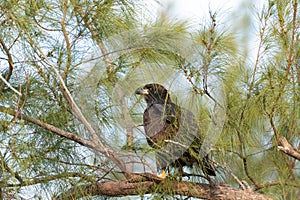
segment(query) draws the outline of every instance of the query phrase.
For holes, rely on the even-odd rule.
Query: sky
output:
[[[163,11],[165,11],[170,18],[187,20],[191,24],[193,28],[200,30],[203,25],[209,20],[209,10],[217,13],[217,20],[218,24],[224,26],[224,30],[227,30],[235,32],[236,36],[240,38],[247,48],[247,57],[251,60],[256,56],[258,47],[258,40],[257,36],[259,31],[257,14],[256,12],[261,9],[263,5],[267,1],[261,0],[156,0],[161,4],[157,6],[157,14]]]
[[[213,10],[220,10],[220,9],[224,11],[227,10],[232,11],[236,10],[243,1],[244,0],[164,0],[160,0],[160,2],[163,6],[165,8],[169,8],[170,14],[177,18],[184,19],[200,19],[206,16],[209,16],[209,7]]]

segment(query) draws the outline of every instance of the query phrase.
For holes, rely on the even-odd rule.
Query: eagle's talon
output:
[[[162,170],[162,173],[158,175],[157,176],[162,179],[165,179],[167,175],[166,176],[166,171],[164,170]]]

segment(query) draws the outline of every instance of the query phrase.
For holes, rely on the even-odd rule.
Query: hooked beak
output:
[[[149,94],[149,90],[148,89],[138,88],[135,92],[135,94],[141,95],[145,95]]]

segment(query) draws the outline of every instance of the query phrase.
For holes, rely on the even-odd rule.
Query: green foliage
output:
[[[245,53],[251,48],[245,45],[245,41],[237,36],[239,32],[220,24],[220,14],[211,12],[208,21],[197,30],[189,28],[194,25],[184,21],[170,19],[163,15],[154,20],[142,18],[143,3],[129,0],[109,0],[87,1],[83,0],[31,1],[16,0],[0,2],[0,43],[1,75],[9,81],[10,86],[21,92],[22,96],[17,95],[6,83],[0,81],[0,158],[1,162],[0,191],[1,198],[28,196],[31,190],[35,190],[35,197],[47,198],[65,191],[77,185],[110,179],[123,179],[114,163],[104,155],[73,140],[58,136],[54,131],[26,118],[28,116],[85,139],[92,139],[91,134],[78,118],[68,100],[59,78],[52,66],[58,71],[68,89],[101,142],[119,152],[127,152],[134,149],[143,155],[150,151],[144,139],[141,116],[145,105],[134,96],[135,88],[150,82],[158,82],[165,85],[171,92],[172,99],[190,110],[195,110],[199,118],[199,126],[207,137],[215,133],[209,128],[215,119],[212,113],[220,103],[226,115],[222,131],[215,140],[211,140],[212,159],[219,164],[216,180],[239,187],[233,173],[240,180],[244,180],[252,187],[262,193],[268,194],[276,199],[296,199],[299,191],[299,162],[277,150],[279,137],[283,136],[299,151],[300,88],[299,51],[299,4],[295,1],[266,1],[253,24],[257,27],[255,40],[259,43],[254,55]],[[158,187],[153,199],[171,198]],[[222,102],[217,97],[220,93],[224,86],[225,97]],[[205,180],[193,176],[190,181],[201,182]],[[189,172],[201,173],[200,167],[196,167]],[[240,26],[241,30],[249,31],[249,27]],[[144,170],[146,165],[143,160]]]

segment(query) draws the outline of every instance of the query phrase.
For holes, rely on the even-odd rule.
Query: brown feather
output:
[[[199,157],[202,140],[201,133],[197,124],[197,122],[192,112],[180,107],[172,102],[167,90],[161,85],[153,83],[155,84],[148,84],[143,87],[136,90],[136,93],[144,96],[147,106],[143,116],[143,123],[148,144],[159,151],[156,154],[157,165],[161,170],[169,166],[182,168],[184,166],[192,167],[195,162],[201,166],[202,166],[204,173],[215,177],[215,172],[213,167],[209,162],[207,154],[203,159]]]

